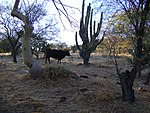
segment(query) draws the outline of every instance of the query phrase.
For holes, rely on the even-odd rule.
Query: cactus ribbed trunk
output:
[[[98,38],[100,31],[102,25],[103,13],[101,13],[100,20],[100,21],[97,25],[97,31],[96,28],[96,23],[94,20],[94,26],[93,23],[93,9],[91,9],[91,5],[89,2],[89,6],[88,4],[86,15],[84,19],[84,8],[85,0],[83,0],[82,9],[82,13],[81,17],[80,26],[79,34],[82,41],[83,43],[81,48],[78,44],[77,36],[77,32],[76,31],[75,38],[76,44],[78,51],[79,49],[79,53],[81,57],[82,59],[83,57],[83,64],[87,65],[89,63],[90,55],[103,40],[104,38],[104,34],[106,33],[103,33],[103,35],[101,39],[98,39]],[[88,31],[90,31],[90,35],[88,32]],[[90,30],[89,29],[90,27]]]
[[[86,65],[88,65],[89,61],[90,55],[86,55],[84,58],[84,62],[82,62]]]
[[[83,58],[83,64],[88,65],[90,57],[90,54],[92,53],[83,52],[78,53],[80,54],[81,58]]]

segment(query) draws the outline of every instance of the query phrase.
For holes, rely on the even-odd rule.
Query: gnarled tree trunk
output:
[[[129,102],[129,103],[133,103],[135,101],[135,97],[134,93],[133,84],[139,69],[140,69],[140,64],[139,66],[140,62],[139,62],[137,63],[136,63],[131,71],[126,70],[126,71],[121,73],[120,75],[119,73],[120,83],[121,81],[122,95],[123,99]]]
[[[12,53],[13,58],[13,62],[16,63],[17,63],[17,53],[14,49]]]
[[[22,51],[24,62],[29,68],[29,71],[31,75],[34,79],[42,75],[43,69],[41,65],[38,61],[34,59],[32,54],[31,49],[30,41],[32,32],[34,28],[31,21],[29,19],[27,15],[23,15],[22,13],[18,11],[18,7],[20,0],[16,0],[12,11],[11,14],[12,16],[16,17],[24,22],[25,25],[24,26],[25,32],[24,30],[24,35],[22,41]]]
[[[149,72],[146,78],[145,86],[146,85],[148,85],[150,80],[150,72]]]

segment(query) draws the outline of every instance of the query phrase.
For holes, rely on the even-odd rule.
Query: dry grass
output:
[[[59,79],[63,79],[69,77],[73,77],[78,78],[78,76],[74,73],[70,71],[65,69],[64,67],[60,66],[55,66],[57,67],[51,66],[47,67],[45,67],[42,77],[47,80],[50,80],[55,81]]]
[[[25,65],[22,64],[22,59],[18,64],[14,64],[10,61],[0,61],[0,72],[1,70],[0,77],[0,112],[3,113],[148,113],[150,110],[149,104],[150,104],[149,98],[150,96],[150,86],[143,86],[144,91],[135,90],[135,94],[137,99],[136,102],[132,105],[122,101],[117,97],[122,95],[121,94],[120,86],[115,83],[119,81],[114,68],[114,67],[111,61],[94,56],[93,55],[91,63],[89,66],[79,65],[81,59],[76,56],[75,55],[73,61],[68,61],[68,59],[63,60],[62,64],[58,64],[54,61],[52,61],[52,64],[44,64],[44,60],[41,59],[41,62],[45,68],[42,78],[36,80],[32,80]],[[121,59],[119,62],[123,68],[126,67],[130,67]],[[138,83],[141,82],[141,79],[137,79],[135,82],[135,89],[139,88],[138,87]],[[81,76],[86,76],[86,78],[79,77]],[[94,57],[97,57],[95,62]]]
[[[116,91],[115,92],[116,88],[111,86],[112,87],[108,87],[106,90],[106,87],[100,88],[96,91],[96,99],[98,102],[110,100],[114,98],[118,95]]]

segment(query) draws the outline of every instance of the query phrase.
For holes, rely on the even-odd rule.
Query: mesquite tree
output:
[[[134,66],[132,69],[133,70],[128,71],[130,70],[125,70],[124,72],[120,72],[118,66],[117,59],[116,61],[116,56],[114,55],[115,60],[114,61],[114,62],[116,66],[117,73],[119,77],[120,81],[120,83],[122,91],[122,98],[124,101],[128,101],[129,103],[133,103],[135,101],[135,97],[134,93],[133,84],[137,73],[140,69],[140,65],[136,64]]]
[[[6,2],[5,4],[1,4],[0,7],[0,30],[1,28],[0,35],[5,39],[6,39],[9,45],[9,50],[11,53],[13,60],[14,63],[17,63],[17,55],[19,48],[20,50],[21,44],[20,39],[21,39],[23,35],[23,31],[19,20],[18,19],[14,19],[10,14],[10,12],[12,8],[10,5],[11,4],[7,4],[6,6]]]
[[[95,20],[93,25],[93,9],[91,9],[91,5],[90,2],[87,8],[86,16],[85,17],[85,21],[84,18],[84,10],[85,0],[83,0],[82,9],[82,14],[80,23],[80,27],[79,34],[83,43],[81,48],[78,44],[77,37],[77,33],[76,31],[75,37],[77,48],[79,51],[80,56],[83,58],[83,64],[87,65],[89,62],[90,56],[91,54],[102,41],[104,38],[104,33],[101,39],[98,39],[99,34],[101,29],[103,16],[103,13],[101,13],[100,21],[99,22],[97,26],[97,32],[96,29],[96,22]],[[90,34],[88,34],[89,32],[90,30]]]
[[[39,75],[40,77],[43,71],[43,69],[41,65],[38,61],[34,59],[32,55],[30,41],[32,32],[34,28],[32,23],[28,16],[29,15],[25,15],[20,12],[19,13],[18,7],[20,0],[16,0],[13,8],[11,14],[13,17],[17,17],[18,19],[22,20],[25,25],[24,26],[24,35],[22,41],[22,53],[24,61],[25,64],[29,67],[29,71],[31,75],[33,78],[37,78]]]
[[[137,74],[141,69],[142,60],[143,52],[143,42],[145,34],[146,28],[146,22],[148,18],[150,11],[150,0],[131,0],[128,1],[124,0],[117,0],[117,1],[122,8],[125,12],[131,23],[134,29],[136,38],[136,44],[134,60],[135,62],[132,70],[130,71],[125,72],[125,74],[123,74],[123,73],[119,75],[123,92],[123,96],[126,100],[130,102],[134,102],[134,96],[133,83],[135,79]]]

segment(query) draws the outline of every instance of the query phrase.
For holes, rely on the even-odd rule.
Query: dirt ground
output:
[[[10,57],[0,57],[0,113],[150,113],[150,85],[144,85],[143,83],[145,80],[146,71],[142,73],[142,78],[137,78],[134,84],[135,93],[136,99],[135,103],[131,105],[125,102],[120,99],[121,93],[120,85],[118,84],[119,80],[115,70],[115,68],[111,60],[108,59],[108,58],[97,55],[92,55],[90,61],[90,65],[86,66],[82,65],[81,66],[82,60],[77,54],[72,54],[72,56],[68,58],[68,57],[62,60],[62,64],[57,64],[57,60],[52,60],[50,64],[45,64],[43,59],[39,59],[39,60],[45,68],[50,67],[55,67],[59,69],[65,70],[66,71],[62,71],[58,74],[53,74],[60,76],[56,79],[52,80],[48,78],[42,78],[35,80],[31,79],[28,72],[28,68],[24,65],[21,57],[17,58],[19,59],[17,64],[13,63]],[[131,67],[124,58],[118,60],[120,66],[122,70],[126,69],[130,69]],[[65,72],[67,76],[61,77]],[[143,89],[139,89],[140,86]],[[66,70],[68,70],[67,74]]]

